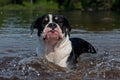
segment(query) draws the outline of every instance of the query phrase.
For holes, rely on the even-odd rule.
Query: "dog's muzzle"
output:
[[[48,24],[49,25],[45,28],[44,33],[44,39],[57,39],[57,40],[62,38],[62,35],[60,27],[56,24],[55,23],[52,23]]]
[[[54,30],[57,26],[57,24],[53,23],[51,23],[47,26],[50,28],[54,31]]]

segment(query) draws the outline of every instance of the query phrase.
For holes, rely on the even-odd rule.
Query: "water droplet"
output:
[[[37,76],[40,76],[40,73],[37,71],[36,70]]]
[[[90,64],[93,64],[93,62],[90,62]]]
[[[113,62],[115,59],[112,59]]]
[[[16,64],[12,65],[15,67],[16,67]]]

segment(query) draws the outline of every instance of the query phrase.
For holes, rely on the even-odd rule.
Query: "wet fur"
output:
[[[49,45],[49,43],[45,43],[44,46],[45,44],[45,51],[44,49],[45,58],[49,61],[54,63],[62,67],[75,67],[75,66],[77,62],[77,58],[81,55],[79,54],[86,53],[96,53],[96,51],[94,47],[88,42],[82,39],[78,38],[69,38],[71,29],[71,27],[68,21],[64,16],[60,15],[46,14],[48,15],[45,15],[39,18],[32,23],[31,30],[31,34],[33,33],[33,29],[36,28],[38,31],[37,36],[38,34],[38,37],[43,41],[44,44],[44,41],[43,37],[44,33],[43,33],[47,27],[50,27],[48,25],[52,23],[53,25],[53,23],[60,29],[59,31],[62,36],[62,40],[61,38],[60,40],[57,44],[53,46]],[[43,24],[44,19],[46,19],[46,25]],[[59,22],[61,18],[61,22],[59,24]],[[50,28],[52,29],[53,27],[52,25]],[[58,22],[57,20],[58,17]]]

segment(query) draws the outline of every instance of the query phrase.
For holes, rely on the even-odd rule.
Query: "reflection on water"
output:
[[[68,13],[62,13],[65,15],[69,18],[72,23],[74,28],[85,29],[85,30],[96,31],[105,31],[112,30],[118,28],[116,29],[120,28],[119,24],[120,26],[120,17],[119,13],[109,12],[70,12]]]
[[[24,11],[26,10],[21,11],[1,10],[0,13],[0,80],[8,79],[13,80],[40,80],[47,79],[54,80],[58,79],[65,80],[63,79],[74,80],[119,80],[120,78],[120,49],[120,34],[120,17],[119,13],[111,12],[82,12],[78,11],[68,12],[63,12],[51,11],[49,12],[52,13],[57,13],[65,15],[70,21],[72,25],[73,29],[71,33],[71,37],[79,37],[84,39],[88,41],[93,44],[96,48],[98,52],[97,54],[84,54],[80,56],[80,60],[77,66],[77,69],[73,70],[65,69],[60,67],[45,60],[41,58],[30,58],[32,57],[36,57],[36,50],[35,50],[37,43],[36,44],[37,39],[36,32],[36,30],[32,37],[33,38],[29,37],[29,32],[30,34],[29,28],[33,20],[34,20],[39,16],[44,15],[42,14],[46,13],[50,11],[44,11],[44,12],[34,10],[32,11]]]
[[[21,11],[17,10],[19,11],[15,11],[7,10],[9,11],[1,10],[0,13],[0,25],[1,25],[0,27],[4,27],[8,25],[11,25],[14,27],[28,27],[31,22],[40,16],[47,13],[62,14],[66,16],[69,20],[71,23],[73,27],[73,28],[89,30],[96,31],[106,31],[115,29],[119,29],[120,28],[119,24],[120,26],[120,17],[119,13],[115,12],[83,12],[79,11],[67,12],[61,12],[53,11],[55,12],[49,11],[40,11],[32,10],[34,11],[27,10],[27,11],[25,10]],[[11,24],[15,24],[13,25]]]

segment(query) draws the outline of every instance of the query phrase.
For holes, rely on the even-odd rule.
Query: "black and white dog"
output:
[[[62,67],[64,67],[75,66],[75,65],[77,62],[77,58],[78,58],[80,54],[85,53],[96,53],[96,51],[94,47],[88,42],[82,39],[78,38],[69,38],[71,29],[71,27],[68,21],[64,16],[60,15],[46,14],[48,15],[45,15],[41,17],[34,21],[31,27],[31,34],[33,33],[33,29],[36,28],[38,31],[37,35],[38,35],[39,40],[43,42],[44,44],[41,45],[45,46],[44,53],[45,58],[49,61],[54,63]]]

